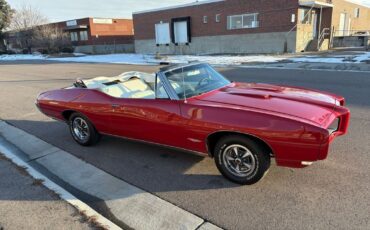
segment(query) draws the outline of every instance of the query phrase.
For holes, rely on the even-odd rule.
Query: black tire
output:
[[[91,123],[87,117],[79,113],[74,113],[70,116],[69,121],[69,126],[70,132],[74,140],[79,144],[83,146],[91,146],[97,143],[100,139],[100,135],[96,130],[92,123]],[[78,129],[74,123],[75,122],[79,123],[79,125],[81,120],[84,125],[83,126],[83,132],[86,133],[87,131],[87,135],[82,135],[85,137],[83,138],[77,134],[79,132],[75,129]]]
[[[215,146],[214,155],[216,166],[223,176],[233,182],[244,185],[250,185],[255,183],[262,179],[267,172],[270,166],[270,152],[262,146],[249,138],[237,135],[229,135],[221,138]],[[244,173],[241,173],[241,169],[243,169]],[[244,158],[240,155],[246,156]]]

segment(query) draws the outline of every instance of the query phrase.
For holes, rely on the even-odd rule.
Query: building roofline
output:
[[[141,14],[153,12],[162,11],[167,10],[180,8],[187,7],[196,6],[205,4],[209,4],[213,3],[222,2],[226,0],[207,0],[199,1],[197,0],[196,2],[184,4],[171,6],[154,9],[150,10],[146,10],[142,11],[133,12],[133,15],[137,14]]]
[[[92,17],[88,16],[90,17],[84,17],[71,19],[60,21],[53,22],[47,23],[44,25],[49,24],[54,24],[66,22],[76,20],[91,19],[105,19],[120,20],[131,20],[131,21],[134,19],[130,18],[122,18],[110,17],[112,18],[106,17]]]
[[[333,4],[324,2],[323,1],[311,0],[313,1],[301,0],[299,2],[300,7],[301,6],[305,6],[319,8],[321,7],[326,8],[333,8],[334,6]]]
[[[347,2],[354,4],[358,6],[364,7],[370,9],[370,2],[369,5],[367,5],[363,3],[357,1],[351,0],[344,0]]]

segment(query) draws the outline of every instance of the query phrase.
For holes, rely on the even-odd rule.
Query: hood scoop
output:
[[[222,90],[223,92],[234,95],[249,97],[251,97],[263,99],[267,99],[271,98],[271,95],[266,93],[262,91],[262,92],[247,90],[246,89],[240,90],[236,88],[224,88],[226,89]]]

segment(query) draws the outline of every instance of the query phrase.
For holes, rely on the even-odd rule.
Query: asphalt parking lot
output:
[[[81,215],[77,210],[66,202],[62,200],[54,193],[43,186],[40,180],[35,180],[29,175],[25,169],[17,166],[7,159],[0,153],[0,229],[49,229],[51,225],[55,229],[65,230],[67,225],[69,229],[99,229],[97,226],[86,223],[87,219]]]
[[[220,175],[215,166],[213,160],[166,148],[129,141],[111,137],[104,137],[96,147],[84,148],[76,144],[71,138],[66,125],[52,120],[41,114],[33,104],[38,93],[50,89],[68,86],[78,77],[87,78],[99,76],[112,76],[127,71],[156,71],[159,67],[103,64],[90,64],[39,62],[0,62],[0,118],[56,146],[69,152],[111,174],[156,195],[221,227],[228,229],[369,229],[370,225],[370,110],[370,72],[325,71],[248,68],[222,68],[218,70],[231,80],[236,81],[274,83],[313,88],[330,91],[345,96],[352,113],[350,128],[348,135],[335,140],[330,151],[329,158],[304,169],[292,169],[273,166],[264,180],[253,186],[240,186],[229,182]]]

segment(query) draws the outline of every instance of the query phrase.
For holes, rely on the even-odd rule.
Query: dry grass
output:
[[[15,164],[9,159],[4,155],[1,152],[0,154],[0,160],[8,161],[9,162],[13,165],[14,165],[14,166],[19,173],[24,176],[29,176],[28,171],[27,173],[26,167],[22,167]]]
[[[42,186],[44,181],[45,180],[39,179],[34,179],[32,183],[33,186]]]
[[[107,230],[109,229],[105,226],[104,226],[97,222],[97,217],[95,216],[88,217],[85,211],[83,211],[76,209],[76,213],[75,216],[79,215],[80,217],[80,222],[83,223],[88,223],[90,227],[91,227],[97,230]]]

